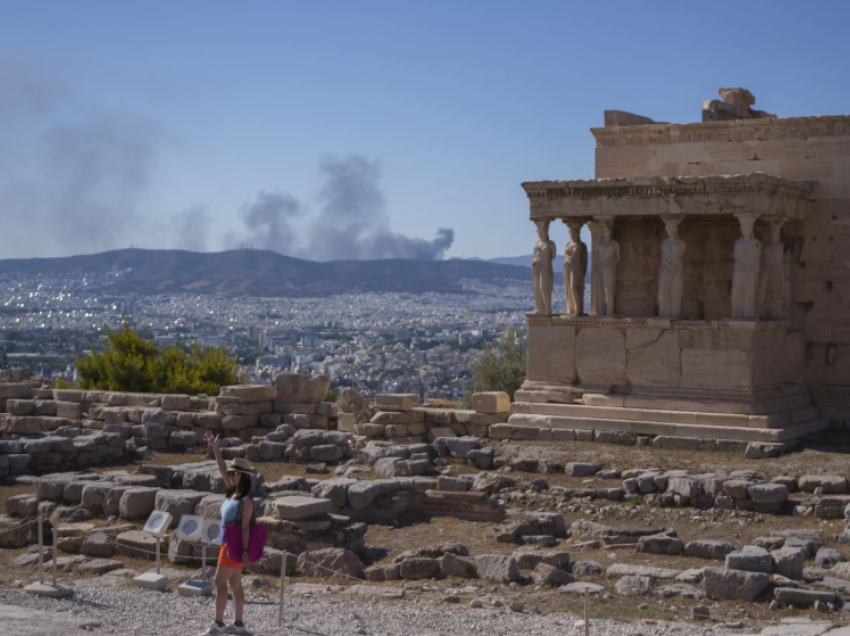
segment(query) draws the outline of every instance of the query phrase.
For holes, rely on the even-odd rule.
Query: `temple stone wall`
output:
[[[661,319],[622,321],[598,321],[591,317],[566,325],[559,325],[561,317],[533,318],[529,323],[529,341],[537,344],[528,354],[529,376],[530,381],[552,381],[554,367],[562,377],[576,383],[585,390],[641,396],[627,398],[630,405],[675,410],[679,410],[683,399],[704,409],[718,407],[701,403],[722,395],[735,399],[765,390],[780,390],[786,382],[798,379],[786,377],[787,360],[799,359],[799,338],[786,338],[782,323],[740,323],[725,321],[699,323],[671,322]],[[750,412],[738,403],[723,406],[733,412]],[[765,408],[769,411],[776,404],[768,402]]]
[[[805,224],[787,223],[781,232],[785,251],[790,348],[797,352],[804,341],[805,380],[826,417],[850,420],[850,224],[850,116],[815,117],[743,120],[676,125],[660,124],[596,128],[596,178],[651,176],[696,176],[746,174],[757,171],[788,179],[816,181],[814,202],[810,203]],[[729,315],[728,292],[732,246],[739,233],[731,219],[728,228],[715,226],[709,233],[686,221],[679,230],[686,243],[683,315],[711,319]],[[650,315],[646,301],[638,298],[641,294],[654,298],[658,244],[663,236],[659,228],[645,231],[645,247],[625,249],[618,270],[618,313],[636,316]],[[613,231],[623,247],[634,241],[627,223]],[[701,284],[702,308],[695,306],[688,291]],[[765,232],[757,226],[756,235]]]
[[[687,245],[683,260],[684,273],[682,315],[684,319],[703,320],[721,320],[731,314],[731,292],[734,242],[740,237],[740,226],[736,219],[726,216],[709,219],[686,219],[680,224],[679,235]],[[616,221],[613,230],[613,237],[621,245],[621,259],[618,265],[615,314],[634,317],[652,317],[657,315],[656,301],[658,288],[661,244],[666,237],[663,223],[659,220],[653,223],[644,219],[637,221]]]

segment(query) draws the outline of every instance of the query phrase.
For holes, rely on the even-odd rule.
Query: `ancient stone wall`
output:
[[[220,396],[136,394],[116,392],[50,389],[28,382],[0,383],[0,478],[28,473],[74,470],[127,457],[145,459],[158,452],[208,452],[203,436],[209,431],[219,436],[224,458],[244,457],[254,462],[287,460],[308,463],[335,463],[351,457],[354,450],[353,435],[390,444],[416,444],[442,437],[473,435],[486,438],[490,424],[508,421],[508,403],[495,406],[485,404],[476,410],[420,408],[417,395],[378,395],[374,404],[367,404],[355,390],[344,389],[338,403],[323,402],[331,380],[327,375],[281,373],[273,386],[245,385],[222,387]]]
[[[826,418],[850,419],[850,270],[846,267],[850,246],[850,116],[815,117],[735,120],[678,125],[659,124],[610,127],[592,130],[596,138],[596,178],[650,176],[693,176],[746,174],[758,171],[789,179],[816,181],[814,200],[809,205],[805,225],[786,223],[782,230],[786,276],[786,300],[792,333],[805,337],[805,380]],[[739,236],[734,222],[730,219],[728,233],[718,226],[713,233],[704,233],[695,223],[683,222],[680,233],[686,243],[683,315],[707,319],[728,316],[728,287],[732,274],[717,268],[729,266],[733,241]],[[661,232],[647,226],[642,237],[632,236],[638,230],[624,224],[613,232],[623,247],[618,270],[617,313],[636,316],[650,315],[642,297],[653,298]],[[688,289],[703,285],[701,298],[715,299],[703,307],[689,306]],[[626,248],[627,243],[642,240],[642,247]],[[706,286],[713,286],[713,292],[706,295]],[[766,229],[757,227],[757,235]]]
[[[731,315],[731,292],[734,243],[740,235],[739,223],[732,216],[710,219],[684,219],[679,228],[679,235],[687,247],[683,257],[684,275],[682,301],[682,316],[687,319],[700,320],[721,320]],[[613,227],[613,238],[621,244],[621,260],[619,265],[615,307],[615,314],[633,317],[653,317],[657,315],[656,303],[662,242],[666,237],[664,225],[659,218],[655,223],[643,219],[634,221],[618,221]]]

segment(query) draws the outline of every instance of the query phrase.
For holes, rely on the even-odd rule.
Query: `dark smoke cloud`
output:
[[[225,249],[234,249],[241,246],[252,246],[256,248],[269,249],[284,254],[290,254],[295,244],[295,234],[291,225],[291,220],[301,215],[303,211],[301,203],[293,196],[281,193],[261,191],[253,202],[244,204],[238,213],[248,234],[238,234],[231,232],[226,233],[223,240]]]
[[[378,184],[381,174],[379,163],[358,155],[351,155],[345,158],[327,157],[321,161],[319,168],[323,183],[318,195],[319,213],[308,220],[303,240],[298,240],[291,220],[306,213],[306,207],[290,195],[260,192],[255,202],[244,205],[239,214],[248,234],[229,232],[223,237],[223,246],[228,249],[251,245],[256,248],[269,248],[284,254],[319,261],[335,260],[400,258],[422,260],[441,259],[454,242],[454,230],[440,227],[434,240],[412,238],[391,230],[383,194]]]
[[[401,258],[419,260],[439,260],[454,242],[454,230],[449,228],[440,228],[435,239],[430,241],[423,239],[408,237],[399,233],[381,232],[364,242],[365,252],[378,255],[364,258]]]
[[[381,173],[378,161],[371,161],[359,155],[352,155],[345,158],[326,157],[320,162],[319,171],[324,182],[319,192],[320,213],[312,223],[309,232],[310,256],[316,260],[332,260],[380,258],[369,254],[374,233],[384,231],[390,223],[385,208],[385,199],[378,185]]]
[[[319,260],[405,258],[421,260],[433,260],[441,258],[454,242],[454,231],[442,227],[433,241],[410,237],[390,230],[389,219],[385,209],[385,199],[378,184],[381,174],[379,163],[358,155],[350,155],[344,158],[328,157],[321,161],[319,169],[324,182],[319,192],[320,212],[311,225],[309,233],[310,257]]]
[[[0,248],[9,255],[29,256],[33,253],[68,254],[113,249],[138,239],[145,221],[137,216],[137,208],[143,199],[156,166],[159,152],[168,138],[163,128],[153,120],[105,110],[83,100],[57,83],[38,75],[24,65],[10,60],[1,60],[0,68],[0,138],[6,140],[0,153],[0,222],[12,231],[0,232]]]
[[[194,206],[172,217],[172,223],[171,232],[175,239],[174,247],[191,251],[201,252],[206,251],[210,225],[212,221],[207,206]]]

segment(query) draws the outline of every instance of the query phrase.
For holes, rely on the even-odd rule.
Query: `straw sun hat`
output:
[[[255,469],[247,459],[237,457],[232,459],[230,463],[227,467],[227,472],[239,472],[251,475],[255,474]]]

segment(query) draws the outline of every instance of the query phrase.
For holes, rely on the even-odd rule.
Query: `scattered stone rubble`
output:
[[[219,396],[158,395],[42,388],[29,382],[0,382],[0,477],[74,470],[127,457],[142,459],[154,457],[157,452],[206,452],[202,437],[209,431],[219,435],[224,458],[244,457],[251,461],[292,461],[315,464],[314,471],[358,456],[360,463],[373,464],[386,476],[423,474],[429,467],[422,456],[422,444],[433,444],[439,456],[468,459],[481,469],[498,468],[502,464],[482,439],[561,439],[567,432],[571,439],[609,443],[649,444],[663,448],[738,450],[754,458],[773,456],[789,451],[789,445],[717,441],[659,436],[653,438],[612,432],[544,429],[509,424],[510,402],[505,393],[476,393],[471,410],[419,407],[417,395],[378,395],[371,405],[354,389],[343,389],[336,405],[322,402],[330,382],[328,375],[282,373],[276,377],[275,386],[245,385],[222,387]],[[381,447],[407,447],[409,451],[390,450],[373,462],[368,455],[377,456]],[[823,484],[824,493],[840,492],[841,485]]]
[[[585,519],[568,523],[561,513],[505,509],[506,491],[517,490],[519,481],[509,473],[485,472],[458,478],[404,477],[364,480],[342,477],[321,481],[298,477],[267,484],[259,477],[257,487],[258,523],[269,528],[269,547],[263,560],[256,564],[256,572],[278,575],[283,567],[311,577],[383,581],[452,578],[481,579],[503,584],[532,584],[568,593],[578,590],[575,577],[604,577],[614,582],[612,591],[619,596],[699,599],[756,602],[771,598],[780,605],[827,610],[842,607],[844,594],[850,593],[850,567],[839,550],[825,547],[822,530],[776,530],[746,546],[718,540],[695,539],[684,543],[672,527],[626,524],[606,525]],[[121,570],[120,556],[152,557],[156,540],[135,528],[153,509],[216,519],[223,496],[214,461],[174,466],[145,465],[140,472],[111,471],[98,475],[79,472],[48,474],[34,481],[34,494],[11,497],[0,525],[18,524],[10,518],[46,514],[45,533],[50,541],[53,527],[62,522],[57,541],[63,555],[57,563],[61,571],[104,573]],[[382,516],[376,510],[428,512],[428,498],[444,494],[474,496],[491,511],[490,520],[501,520],[492,540],[517,545],[512,554],[472,554],[460,543],[437,543],[399,553],[393,560],[366,565],[380,556],[365,548],[366,523],[356,518]],[[667,557],[683,556],[705,560],[707,566],[695,569],[660,568],[616,561],[606,568],[595,561],[571,561],[568,553],[558,546],[569,539],[575,547],[604,545]],[[171,536],[162,549],[172,563],[191,563],[200,557],[202,548]],[[25,547],[35,540],[29,523],[11,544],[7,538],[4,547]],[[38,553],[29,551],[16,560],[15,566],[29,567],[38,562]],[[674,477],[668,476],[666,488],[683,489]],[[112,520],[107,526],[95,525],[89,521],[105,517]],[[468,506],[468,501],[455,502],[458,517]],[[759,514],[755,512],[714,510],[721,514]],[[570,471],[581,473],[589,470],[572,464]],[[207,557],[215,558],[215,547],[207,547]],[[460,490],[454,482],[468,482],[468,488]],[[51,553],[43,555],[50,568]],[[284,564],[283,549],[291,555]],[[736,482],[753,476],[737,475]]]
[[[79,469],[107,458],[182,448],[200,450],[200,435],[209,429],[222,434],[222,454],[257,461],[293,461],[323,466],[338,464],[333,478],[286,477],[271,484],[257,477],[258,523],[269,528],[268,550],[256,571],[278,575],[282,567],[314,577],[377,581],[476,578],[504,584],[534,584],[572,594],[587,587],[579,578],[606,576],[618,596],[759,601],[771,598],[778,605],[837,609],[850,591],[850,568],[839,550],[824,547],[822,531],[775,531],[746,545],[706,539],[682,540],[673,527],[627,524],[606,525],[587,519],[567,523],[562,512],[638,503],[663,509],[692,508],[720,515],[788,514],[847,520],[849,529],[837,540],[850,544],[850,494],[846,477],[831,475],[782,476],[767,481],[751,470],[697,475],[649,468],[621,470],[596,463],[500,456],[489,442],[493,428],[505,425],[507,403],[500,395],[478,395],[472,411],[419,407],[416,395],[379,396],[373,406],[349,389],[335,406],[322,403],[328,378],[281,373],[275,386],[224,386],[219,397],[151,396],[38,389],[22,383],[3,385],[0,446],[9,462],[5,475],[34,486],[34,493],[11,496],[0,519],[0,548],[22,548],[37,541],[35,516],[44,515],[47,540],[56,526],[61,570],[106,574],[123,568],[116,556],[152,556],[156,540],[136,528],[154,509],[170,512],[176,520],[186,513],[217,519],[225,488],[214,460],[180,465],[143,464],[135,474],[120,469],[92,475]],[[500,522],[491,540],[516,546],[512,554],[471,554],[464,544],[434,544],[405,552],[386,562],[365,544],[368,523],[392,523],[411,513],[421,517],[448,515],[475,521]],[[698,558],[717,565],[693,569],[662,568],[618,562],[605,567],[595,560],[570,561],[564,541],[578,548],[614,548],[667,559]],[[204,549],[171,536],[162,548],[172,563],[194,563]],[[528,473],[565,475],[582,483],[574,487],[555,486]],[[20,433],[21,418],[38,420],[39,432]],[[37,551],[21,555],[15,565],[29,567],[38,561]],[[457,475],[452,467],[465,464],[481,472]],[[42,474],[37,480],[23,473],[31,467]],[[207,546],[207,557],[215,559],[215,549]],[[363,478],[367,470],[380,478]]]
[[[695,539],[684,543],[673,527],[627,524],[607,525],[586,519],[567,523],[562,513],[506,509],[515,494],[541,494],[557,490],[527,487],[533,481],[502,471],[459,476],[400,476],[369,480],[343,476],[322,480],[291,476],[270,484],[257,478],[258,523],[269,527],[269,547],[263,560],[256,564],[256,572],[279,576],[281,568],[315,578],[378,581],[408,581],[446,578],[477,579],[505,585],[535,585],[567,593],[580,592],[589,584],[597,594],[607,588],[580,579],[603,576],[612,582],[610,591],[625,598],[655,597],[756,602],[771,599],[779,605],[826,610],[841,608],[843,595],[850,594],[850,568],[839,550],[823,547],[824,537],[821,530],[775,530],[745,546],[717,540]],[[57,563],[60,570],[103,574],[122,571],[121,556],[152,557],[156,540],[136,528],[155,509],[214,518],[218,516],[223,487],[214,461],[172,466],[145,464],[138,472],[108,471],[99,475],[81,472],[47,474],[33,481],[34,494],[10,497],[0,526],[19,525],[17,518],[43,513],[49,517],[44,529],[49,542],[54,525],[62,523],[57,542],[62,555]],[[512,554],[473,554],[461,543],[439,543],[413,549],[381,562],[381,550],[366,550],[367,519],[396,519],[403,513],[469,515],[471,504],[478,505],[478,518],[501,522],[492,537],[495,542],[516,545]],[[672,567],[655,567],[616,561],[607,568],[592,560],[571,561],[563,542],[568,541],[576,548],[609,546],[665,558]],[[697,497],[690,477],[648,470],[616,475],[609,468],[608,478],[633,479],[650,495],[668,494]],[[749,492],[754,485],[769,485],[751,473],[693,480],[698,484],[719,478],[718,492]],[[173,563],[195,563],[203,548],[171,537],[163,545],[165,557]],[[6,540],[3,547],[23,547],[34,543],[33,523],[28,523]],[[561,470],[577,476],[598,475],[606,470],[599,465],[571,463]],[[675,568],[676,557],[704,559],[706,567],[691,569]],[[31,567],[39,561],[37,552],[29,551],[16,560],[17,567]],[[712,515],[757,515],[746,506],[739,510],[712,509]],[[434,462],[440,459],[439,448],[451,455],[450,447],[433,444],[425,454]],[[802,479],[795,481],[810,490],[835,481]],[[578,500],[624,507],[630,505],[586,496]],[[557,503],[542,508],[555,511],[569,501],[559,494]],[[456,460],[462,460],[472,447],[455,449]],[[90,523],[99,517],[112,520],[107,526]],[[214,560],[215,547],[207,547],[207,557]],[[45,554],[46,567],[52,567],[51,554]],[[341,473],[357,467],[340,465]],[[284,563],[283,549],[290,554]]]

